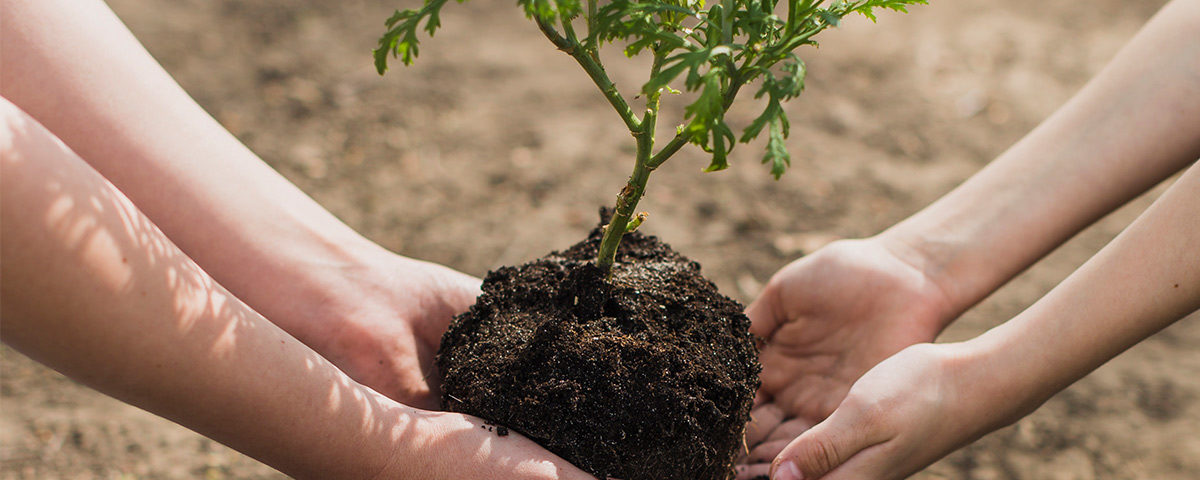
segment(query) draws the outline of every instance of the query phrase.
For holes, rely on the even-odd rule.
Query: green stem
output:
[[[634,132],[636,143],[635,165],[627,183],[618,196],[613,216],[605,230],[597,256],[597,266],[608,275],[614,263],[617,250],[623,236],[628,230],[637,205],[644,192],[648,178],[653,169],[649,164],[654,144],[655,129],[660,102],[661,90],[648,95],[645,114],[640,123],[641,128]],[[652,67],[651,77],[659,73],[664,57],[656,51]]]
[[[655,169],[672,156],[688,142],[688,137],[680,132],[657,153],[648,160],[647,165],[651,170]],[[744,82],[739,74],[736,73],[731,76],[729,88],[724,95],[724,100],[723,104],[726,111],[730,107]]]
[[[595,24],[595,20],[597,13],[597,7],[596,0],[587,0],[587,14],[586,12],[587,35],[585,44],[590,49],[599,50],[599,43],[596,39],[598,32]]]
[[[635,134],[641,130],[641,123],[636,117],[631,108],[617,89],[614,83],[610,80],[602,66],[575,40],[566,38],[561,35],[551,26],[539,19],[535,18],[536,23],[545,36],[559,49],[572,56],[585,71],[601,91],[625,123],[631,132]]]

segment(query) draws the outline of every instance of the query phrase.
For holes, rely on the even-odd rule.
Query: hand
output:
[[[405,441],[400,448],[404,449],[387,469],[374,477],[379,480],[397,478],[459,479],[570,480],[596,480],[586,473],[519,434],[510,430],[506,436],[499,436],[492,427],[476,417],[455,413],[417,411],[413,429],[415,435],[412,441]]]
[[[751,449],[738,473],[739,480],[766,474],[770,462],[791,440],[832,413],[857,379],[874,365],[910,345],[932,341],[953,316],[953,310],[940,289],[923,272],[896,256],[881,240],[875,239],[837,241],[783,268],[772,277],[757,300],[747,310],[755,334],[767,340],[759,356],[763,365],[762,384],[747,432],[747,444]]]
[[[813,427],[788,444],[771,467],[773,480],[821,479],[825,480],[876,479],[902,479],[924,468],[942,457],[987,433],[1010,423],[1037,406],[1023,399],[1014,399],[985,385],[991,369],[965,344],[925,344],[909,347],[873,368],[854,384],[846,398],[829,418]]]
[[[335,274],[340,277],[318,301],[319,305],[308,313],[312,317],[311,324],[320,326],[301,339],[357,381],[399,402],[418,408],[435,409],[439,407],[440,384],[434,361],[442,336],[453,316],[468,309],[480,292],[478,279],[439,265],[398,256],[382,249],[351,267],[339,269]]]

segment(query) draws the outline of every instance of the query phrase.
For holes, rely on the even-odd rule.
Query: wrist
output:
[[[983,240],[985,233],[974,227],[948,225],[946,221],[929,220],[930,215],[919,213],[872,237],[899,259],[918,270],[943,293],[952,317],[956,317],[970,308],[987,296],[1006,281],[1011,270],[1023,268],[1025,264],[1015,265],[1012,256],[1003,249],[991,250],[989,240]]]
[[[910,271],[913,280],[909,280],[910,284],[919,286],[916,290],[923,304],[936,306],[937,327],[939,331],[945,328],[973,303],[963,299],[960,291],[955,288],[954,280],[946,274],[943,258],[935,248],[927,248],[926,244],[894,234],[889,230],[863,240],[893,259],[893,261]]]
[[[1054,368],[1045,357],[1039,354],[1040,347],[1035,346],[1036,341],[1022,340],[1021,329],[1015,319],[998,326],[976,337],[957,344],[970,360],[965,365],[967,373],[964,377],[972,380],[964,387],[978,389],[987,402],[979,405],[991,412],[992,420],[989,431],[1008,426],[1034,411],[1059,390],[1052,385],[1051,373]]]
[[[266,315],[274,323],[311,346],[320,347],[372,328],[370,324],[384,314],[388,321],[409,321],[419,310],[416,306],[431,307],[436,302],[428,298],[429,280],[436,265],[404,257],[372,244],[368,246],[336,247],[325,250],[321,254],[293,258],[288,266],[279,272],[280,291],[265,300],[266,307],[276,315]]]

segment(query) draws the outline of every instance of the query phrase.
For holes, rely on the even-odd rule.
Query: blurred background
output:
[[[632,165],[632,140],[606,102],[569,57],[553,49],[510,0],[449,3],[437,38],[425,41],[417,65],[377,76],[370,53],[392,9],[414,7],[418,1],[310,0],[110,0],[111,6],[149,50],[208,111],[264,159],[354,228],[395,251],[480,275],[499,265],[524,262],[580,240],[595,221],[597,206],[611,204]],[[727,171],[702,174],[707,158],[688,147],[654,174],[641,208],[652,213],[644,228],[699,262],[725,294],[749,303],[776,268],[834,239],[872,235],[926,205],[980,168],[1063,103],[1108,61],[1165,1],[936,0],[905,15],[883,14],[876,25],[857,17],[818,37],[822,47],[800,51],[809,68],[807,92],[789,105],[793,167],[777,182],[760,163],[761,143],[737,148]],[[1193,317],[1144,342],[1048,402],[1037,413],[956,453],[916,477],[920,479],[1192,479],[1200,473],[1200,323]],[[157,417],[89,390],[0,346],[0,479],[232,479],[283,478],[272,469]],[[1014,315],[1036,300],[1111,239],[1156,197],[1162,186],[1086,231],[968,313],[941,340],[967,339]],[[608,64],[618,86],[632,92],[644,81],[645,64],[613,58]],[[741,125],[756,114],[753,103],[730,114]]]

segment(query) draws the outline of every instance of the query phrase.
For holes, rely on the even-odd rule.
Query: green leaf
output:
[[[877,19],[873,11],[874,8],[883,8],[905,13],[907,12],[907,6],[919,4],[927,4],[927,0],[866,0],[858,2],[852,6],[851,11],[862,14],[874,23]]]
[[[823,9],[816,12],[817,16],[825,23],[835,27],[839,26],[842,15],[839,15],[835,10],[829,9]]]
[[[759,98],[765,95],[769,98],[767,104],[762,113],[749,124],[744,131],[740,141],[744,143],[748,143],[759,135],[764,127],[777,121],[781,121],[785,131],[788,125],[786,115],[782,107],[782,102],[797,96],[803,91],[806,72],[804,63],[797,57],[790,55],[791,60],[786,62],[781,69],[783,76],[777,76],[770,72],[764,73],[763,83],[755,98]]]
[[[579,14],[582,10],[582,6],[580,0],[517,0],[518,5],[522,6],[528,18],[536,17],[549,23],[553,22],[560,19],[569,19]]]
[[[723,95],[722,95],[719,72],[710,72],[703,77],[704,85],[698,98],[691,104],[685,107],[685,119],[691,120],[685,131],[691,135],[692,141],[702,146],[707,146],[707,134],[722,120],[725,112]]]
[[[389,28],[378,42],[378,46],[374,51],[374,64],[379,74],[384,74],[388,67],[388,55],[398,58],[406,65],[410,65],[419,53],[419,40],[417,32],[424,20],[424,29],[431,37],[441,25],[440,18],[440,11],[448,0],[427,0],[420,9],[398,10],[384,23]],[[466,0],[456,0],[460,3]]]
[[[762,160],[762,163],[771,165],[770,172],[777,181],[790,165],[790,156],[786,148],[785,140],[786,136],[786,117],[781,117],[771,121],[769,131],[766,152]]]
[[[770,98],[768,104],[761,115],[757,117],[743,130],[743,134],[740,140],[743,143],[748,143],[758,136],[764,127],[775,120],[779,116],[784,115],[780,102],[774,98]]]
[[[731,151],[735,140],[732,131],[722,119],[715,127],[712,131],[712,147],[704,149],[713,154],[713,156],[709,166],[704,169],[705,172],[710,172],[722,170],[728,168],[728,164],[727,159],[729,151]]]

